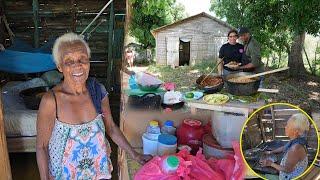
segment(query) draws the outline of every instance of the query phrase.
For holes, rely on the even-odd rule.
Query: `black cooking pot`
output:
[[[47,86],[39,86],[41,87],[30,88],[23,90],[19,93],[20,97],[22,97],[26,107],[29,109],[34,110],[38,110],[39,108],[40,102],[42,97],[45,93],[46,92],[51,88]]]
[[[216,93],[221,91],[224,85],[223,78],[223,77],[216,74],[211,74],[206,78],[210,77],[213,78],[211,77],[216,77],[221,78],[222,82],[214,86],[207,86],[203,87],[203,86],[199,84],[201,83],[203,79],[206,75],[203,75],[201,76],[196,80],[197,88],[202,90],[207,94],[211,94]]]
[[[240,73],[230,74],[225,77],[225,81],[227,90],[230,94],[241,96],[247,96],[251,95],[256,94],[260,84],[260,78],[252,78],[255,80],[252,82],[244,83],[240,83],[230,82],[229,79],[239,77],[248,75],[252,75],[254,73],[244,72],[238,72]]]

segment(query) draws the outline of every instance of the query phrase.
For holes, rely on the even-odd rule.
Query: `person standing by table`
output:
[[[239,30],[239,37],[242,42],[244,46],[244,52],[245,52],[242,58],[243,65],[233,68],[236,70],[240,70],[257,73],[260,73],[264,71],[264,65],[262,61],[261,60],[261,50],[259,42],[252,36],[248,28],[244,27],[241,27]]]
[[[219,58],[217,63],[219,63],[218,68],[218,74],[221,75],[226,75],[240,71],[239,70],[228,68],[230,67],[224,66],[227,64],[231,62],[232,61],[234,61],[238,63],[241,63],[242,57],[244,50],[244,46],[238,43],[237,44],[238,34],[237,30],[230,30],[228,33],[228,42],[225,44],[223,44],[219,51]]]
[[[54,87],[43,96],[39,108],[37,120],[37,149],[36,153],[38,166],[41,179],[111,179],[112,166],[110,156],[111,150],[108,138],[109,137],[122,149],[126,151],[133,159],[142,164],[150,160],[153,156],[140,154],[134,150],[113,120],[110,109],[108,93],[103,85],[99,83],[93,78],[89,78],[90,60],[90,49],[88,45],[80,36],[73,33],[68,33],[56,39],[53,49],[53,58],[59,71],[63,73],[64,79],[62,82]]]

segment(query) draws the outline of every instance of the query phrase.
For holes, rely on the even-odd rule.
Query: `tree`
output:
[[[290,68],[291,75],[297,75],[306,72],[303,62],[302,53],[302,49],[304,41],[305,33],[316,35],[320,32],[320,0],[308,0],[304,1],[298,0],[211,0],[211,10],[215,11],[217,15],[223,18],[226,18],[228,23],[235,27],[246,26],[250,28],[258,41],[261,42],[263,48],[268,51],[270,49],[277,52],[286,51],[288,54],[288,65]]]
[[[155,47],[155,41],[150,31],[161,26],[166,25],[175,21],[181,19],[185,17],[184,12],[184,6],[181,4],[177,4],[175,0],[130,0],[132,7],[131,21],[129,27],[129,31],[130,35],[134,36],[138,41],[140,43],[146,48],[151,48]]]

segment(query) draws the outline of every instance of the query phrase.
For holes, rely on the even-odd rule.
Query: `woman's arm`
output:
[[[304,148],[300,145],[294,145],[291,150],[288,151],[287,160],[284,166],[282,166],[278,164],[274,163],[270,161],[267,161],[260,163],[264,166],[270,166],[278,170],[278,171],[282,171],[288,173],[292,172],[294,169],[297,163],[301,160],[306,156]]]
[[[220,62],[224,60],[220,58],[219,57],[217,63],[219,64],[218,67],[218,75],[222,75],[223,73],[223,64],[224,63]]]
[[[50,179],[48,163],[48,147],[49,141],[54,124],[55,116],[55,102],[51,93],[52,92],[47,92],[43,97],[40,104],[38,112],[37,121],[37,129],[36,148],[36,152],[37,162],[39,170],[41,180],[46,180]]]
[[[152,156],[142,155],[136,152],[128,142],[126,138],[125,138],[123,134],[120,130],[115,124],[112,117],[110,108],[109,104],[109,100],[107,96],[102,100],[102,111],[104,116],[104,120],[106,131],[106,132],[111,138],[120,148],[124,150],[134,159],[140,163],[143,164],[145,163],[152,158]]]
[[[280,153],[284,151],[285,146],[282,146],[274,150],[270,151],[266,151],[265,154],[273,154]]]

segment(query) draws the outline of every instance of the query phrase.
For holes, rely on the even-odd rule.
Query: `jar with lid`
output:
[[[158,121],[152,120],[149,122],[149,126],[148,124],[146,132],[149,134],[160,134],[160,129]]]
[[[176,131],[176,128],[172,125],[174,125],[173,121],[169,120],[167,120],[164,124],[163,128],[162,126],[161,129],[161,133],[164,134],[168,134],[175,135]]]
[[[163,160],[162,167],[163,172],[167,174],[172,174],[176,172],[179,166],[179,160],[177,156],[171,155],[172,156],[168,156]]]
[[[159,156],[165,155],[169,155],[174,154],[176,153],[177,145],[177,138],[175,136],[167,134],[162,134],[158,136],[158,140],[157,151]]]
[[[181,145],[187,145],[192,148],[191,153],[191,154],[195,154],[202,145],[202,139],[205,132],[204,131],[201,121],[193,119],[185,119],[182,124],[181,124],[177,130],[177,134],[178,144]]]

